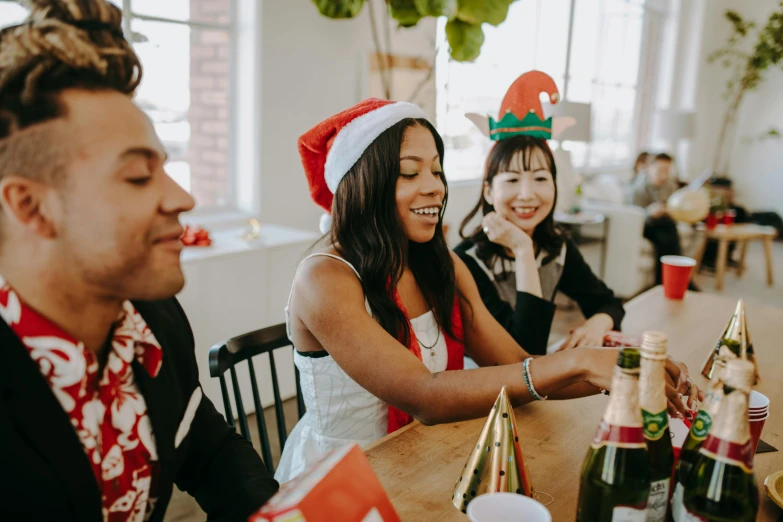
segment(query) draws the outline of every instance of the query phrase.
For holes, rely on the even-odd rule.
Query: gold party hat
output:
[[[750,339],[745,310],[744,302],[741,298],[738,302],[734,313],[721,336],[705,362],[702,369],[702,375],[710,379],[712,378],[716,357],[722,357],[727,360],[735,358],[749,359],[756,366],[756,362],[752,343]],[[755,379],[758,383],[758,369],[756,368],[756,375]]]
[[[747,323],[747,314],[743,314],[742,341],[740,349],[741,357],[746,359],[753,363],[755,370],[753,385],[757,385],[760,379],[758,371],[758,366],[755,357],[754,349]]]
[[[475,445],[455,486],[452,502],[460,511],[465,512],[468,503],[475,497],[485,493],[510,492],[532,497],[533,491],[530,478],[519,441],[513,409],[504,386],[500,392]]]

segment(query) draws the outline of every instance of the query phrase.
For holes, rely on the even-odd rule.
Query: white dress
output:
[[[293,429],[286,442],[275,476],[280,483],[290,480],[303,472],[331,450],[344,445],[355,443],[364,446],[387,435],[388,405],[363,388],[345,373],[327,352],[303,355],[294,350],[294,361],[299,371],[303,399],[306,406],[306,413]],[[422,346],[423,362],[431,372],[444,371],[447,365],[448,355],[444,334],[438,332],[438,326],[433,313],[431,311],[411,320],[412,330]],[[359,275],[352,265],[340,257],[328,254],[314,254],[305,259],[302,263],[315,256],[331,257],[347,264]],[[286,318],[290,338],[290,325],[286,306]],[[365,306],[371,314],[369,305],[365,300]],[[434,346],[430,350],[424,346]]]

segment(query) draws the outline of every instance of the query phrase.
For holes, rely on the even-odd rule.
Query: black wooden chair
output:
[[[275,472],[271,454],[269,434],[268,434],[255,371],[252,361],[255,356],[266,354],[269,362],[275,408],[277,429],[281,453],[284,446],[287,435],[282,402],[279,389],[277,372],[273,354],[274,350],[292,345],[287,336],[285,323],[254,331],[228,340],[224,343],[213,346],[209,352],[209,366],[210,376],[219,378],[226,419],[230,425],[234,426],[234,415],[225,376],[226,370],[230,373],[240,430],[241,434],[252,443],[246,414],[239,386],[236,368],[239,363],[246,361],[249,374],[263,459],[271,475]],[[306,411],[302,397],[298,369],[295,368],[298,416],[300,420]]]

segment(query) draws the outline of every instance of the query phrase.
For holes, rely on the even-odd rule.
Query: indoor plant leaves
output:
[[[366,0],[313,0],[313,2],[323,16],[336,19],[347,18],[352,18],[359,14]]]
[[[414,27],[423,16],[417,8],[416,2],[413,0],[389,0],[390,11],[393,18],[398,21],[400,26],[405,27]]]
[[[457,9],[457,0],[414,0],[414,3],[419,13],[423,16],[435,16],[433,17],[445,16],[450,19],[456,15]]]
[[[505,21],[511,1],[507,0],[457,0],[458,7],[457,18],[470,24],[479,25],[482,23],[488,23],[494,26],[498,25]]]
[[[451,55],[454,60],[462,62],[475,60],[479,56],[482,45],[484,41],[484,35],[481,26],[477,24],[471,24],[459,19],[451,19],[446,25],[446,34],[451,50]]]

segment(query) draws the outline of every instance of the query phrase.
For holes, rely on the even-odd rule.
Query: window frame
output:
[[[228,115],[229,127],[227,139],[231,145],[229,149],[227,166],[228,175],[226,181],[228,185],[226,195],[227,205],[212,205],[201,207],[197,205],[195,209],[187,214],[185,221],[191,221],[198,220],[218,223],[222,221],[235,221],[240,213],[237,204],[237,160],[238,152],[236,147],[237,119],[238,115],[235,88],[237,84],[237,54],[239,50],[236,20],[239,14],[239,1],[231,0],[231,11],[230,22],[226,24],[211,22],[175,19],[150,15],[135,11],[132,5],[134,0],[122,0],[123,26],[124,35],[133,35],[132,25],[134,20],[185,26],[192,28],[219,30],[229,32],[229,47],[233,50],[230,54],[228,80],[229,84],[228,105]],[[132,46],[136,43],[131,41]]]
[[[660,67],[660,52],[652,53],[653,42],[650,36],[650,21],[651,15],[660,17],[655,22],[660,23],[662,19],[666,20],[670,14],[666,0],[634,0],[625,2],[641,9],[641,31],[639,47],[638,70],[633,85],[634,91],[633,124],[626,143],[631,149],[638,147],[646,135],[641,126],[652,119],[652,113],[645,114],[650,111],[654,112],[655,108],[643,105],[641,92],[652,88],[651,93],[654,97],[658,90],[644,75],[646,67]],[[629,163],[633,161],[633,156],[623,161],[613,161],[594,165],[590,165],[591,148],[589,143],[585,155],[585,164],[578,168],[580,173],[588,177],[594,174],[610,172],[620,172],[628,169]],[[565,16],[562,22],[568,26],[569,41],[571,46],[575,45],[574,36],[574,24],[570,23],[569,16]],[[480,173],[473,177],[461,177],[454,180],[450,180],[450,184],[470,183],[481,178]],[[564,74],[571,82],[574,78],[572,71],[573,63],[568,58],[567,52]],[[448,58],[437,57],[436,67],[448,75]],[[448,76],[446,81],[438,81],[436,85],[436,94],[441,97],[444,93],[443,87],[449,82]],[[606,86],[615,85],[607,82],[601,82],[594,71],[591,83]],[[448,97],[445,101],[437,100],[437,107],[448,108]],[[599,20],[604,24],[607,13],[601,11]],[[438,25],[438,37],[442,36],[442,26]],[[617,86],[631,87],[623,82]],[[563,99],[567,101],[569,97],[564,92]],[[448,114],[447,110],[443,110],[442,115]],[[602,9],[606,3],[601,2]],[[438,127],[442,128],[439,121]]]

